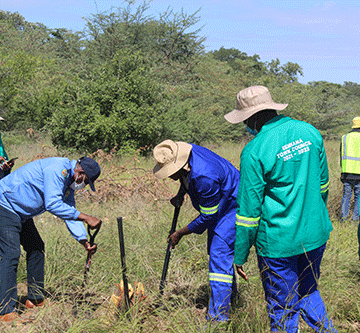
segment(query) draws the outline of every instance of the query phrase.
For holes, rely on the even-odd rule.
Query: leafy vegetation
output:
[[[152,175],[152,161],[135,153],[133,158],[125,158],[127,152],[145,152],[161,140],[167,138],[207,145],[210,149],[227,158],[238,168],[240,151],[247,139],[242,126],[232,126],[222,116],[233,109],[237,92],[250,85],[260,84],[269,87],[275,102],[290,104],[284,113],[315,125],[327,139],[337,138],[349,130],[352,118],[360,113],[360,84],[345,81],[343,85],[322,81],[300,84],[297,77],[304,74],[300,64],[292,63],[281,64],[279,58],[263,63],[258,54],[250,55],[233,48],[205,52],[201,30],[194,27],[201,23],[199,13],[175,13],[170,9],[156,17],[149,15],[150,2],[145,1],[138,6],[128,0],[119,8],[88,18],[85,30],[76,32],[65,29],[50,29],[40,23],[26,22],[20,14],[0,11],[0,113],[7,121],[1,123],[4,143],[10,157],[19,156],[15,168],[34,159],[51,156],[79,156],[83,153],[96,153],[103,171],[95,194],[85,190],[78,194],[77,203],[80,210],[103,219],[104,223],[97,240],[99,249],[92,262],[87,285],[83,287],[85,252],[69,235],[63,222],[46,213],[35,220],[46,245],[46,288],[55,306],[39,310],[34,323],[12,331],[43,332],[199,332],[206,325],[206,307],[209,294],[206,249],[206,235],[192,235],[183,239],[172,255],[165,293],[159,308],[158,289],[173,209],[168,201],[177,192],[177,185],[170,180],[158,181]],[[357,225],[339,223],[338,218],[342,191],[338,158],[339,142],[326,140],[326,145],[331,181],[328,208],[334,227],[323,261],[320,289],[338,332],[356,332],[360,331],[359,280],[359,262],[357,252]],[[250,279],[249,283],[238,281],[239,296],[229,325],[218,330],[208,327],[206,332],[268,332],[268,322],[264,298],[254,253],[245,267]],[[130,316],[121,312],[117,318],[109,317],[109,299],[121,277],[116,221],[117,216],[123,216],[129,280],[143,282],[148,299],[133,309]],[[187,198],[181,211],[179,226],[185,226],[196,214]],[[26,294],[25,259],[21,256],[18,278],[20,295]],[[301,332],[311,332],[302,321]]]
[[[261,84],[269,88],[275,101],[290,104],[284,113],[314,124],[326,138],[336,138],[349,128],[353,117],[359,114],[360,103],[360,84],[345,81],[343,85],[322,81],[300,84],[297,78],[304,74],[300,64],[289,62],[282,65],[278,58],[268,62],[262,62],[258,54],[249,55],[235,48],[205,51],[201,28],[196,28],[201,24],[200,11],[190,14],[183,11],[177,13],[170,9],[156,17],[149,14],[151,2],[146,0],[137,6],[134,1],[125,0],[119,8],[113,8],[108,12],[95,14],[86,19],[85,30],[75,32],[65,29],[50,29],[40,23],[28,22],[18,13],[0,11],[0,113],[6,120],[6,130],[24,130],[30,127],[37,131],[48,131],[56,147],[91,152],[101,149],[109,151],[115,147],[121,152],[132,151],[145,146],[150,147],[167,138],[197,143],[237,140],[245,135],[242,126],[230,126],[222,116],[231,110],[235,104],[236,92],[250,85]]]

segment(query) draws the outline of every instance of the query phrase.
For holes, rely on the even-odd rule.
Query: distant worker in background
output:
[[[243,269],[243,264],[247,261],[251,246],[255,245],[260,273],[267,302],[271,328],[272,332],[297,333],[300,315],[315,332],[336,332],[327,313],[326,308],[318,289],[318,280],[320,276],[320,265],[332,227],[326,206],[329,184],[327,160],[322,137],[318,130],[310,124],[277,114],[277,110],[284,110],[288,104],[274,103],[267,88],[263,86],[253,86],[242,90],[237,95],[237,108],[225,116],[226,120],[234,124],[242,122],[247,126],[248,131],[256,136],[244,148],[241,154],[240,171],[241,175],[237,200],[236,231],[234,261],[239,275],[247,281],[247,275]]]
[[[352,213],[352,220],[359,222],[359,206],[360,184],[360,117],[355,117],[353,120],[352,130],[348,133],[342,136],[341,140],[340,153],[341,177],[341,181],[343,184],[343,195],[341,205],[341,212],[340,221],[343,222],[348,218],[350,209],[350,203],[353,192],[354,194],[354,203]]]
[[[0,134],[0,179],[2,179],[2,178],[10,173],[11,169],[14,165],[15,160],[13,159],[10,161],[3,145],[3,143],[1,137],[1,132]],[[0,117],[0,121],[4,121],[4,118]]]
[[[169,177],[174,180],[180,180],[184,192],[171,199],[171,203],[175,206],[181,206],[185,192],[189,194],[193,207],[201,214],[186,226],[170,235],[168,240],[174,248],[183,236],[193,233],[201,234],[207,229],[208,235],[209,276],[211,291],[210,302],[208,310],[208,320],[215,322],[226,322],[229,318],[231,300],[236,292],[236,284],[233,265],[235,230],[236,199],[240,173],[230,162],[204,147],[182,142],[174,142],[170,140],[165,140],[154,148],[153,154],[157,163],[153,171],[157,178],[162,179]]]

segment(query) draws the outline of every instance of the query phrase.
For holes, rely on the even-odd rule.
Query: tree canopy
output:
[[[359,114],[360,84],[347,81],[342,85],[322,81],[300,84],[297,79],[304,73],[300,64],[289,62],[282,65],[278,58],[268,62],[262,62],[258,54],[250,55],[235,48],[205,51],[204,43],[205,39],[201,34],[201,20],[199,10],[190,15],[183,11],[177,13],[170,9],[156,17],[149,15],[150,2],[145,1],[136,7],[134,1],[127,0],[122,6],[105,13],[95,14],[86,19],[85,30],[75,32],[65,29],[50,29],[40,23],[27,22],[20,14],[0,11],[0,115],[6,119],[7,130],[32,128],[49,132],[56,146],[90,152],[100,149],[125,151],[156,145],[160,140],[168,138],[200,144],[218,140],[235,140],[246,134],[241,125],[233,126],[224,120],[223,115],[234,108],[236,92],[248,86],[260,84],[268,87],[275,101],[281,103],[290,103],[285,114],[311,123],[318,128],[325,137],[336,137],[349,129],[353,117]]]

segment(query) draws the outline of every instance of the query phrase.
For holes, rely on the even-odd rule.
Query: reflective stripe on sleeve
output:
[[[247,227],[258,227],[259,225],[260,216],[255,218],[252,218],[241,216],[237,214],[236,215],[236,225]]]
[[[218,212],[219,207],[219,203],[218,205],[211,207],[204,207],[199,205],[200,210],[200,214],[201,213],[208,215],[214,214],[217,212]]]
[[[324,193],[329,190],[329,182],[327,182],[327,183],[321,186],[321,193]]]
[[[222,282],[232,284],[233,282],[233,276],[229,275],[222,274],[218,273],[209,273],[209,280],[211,281]]]

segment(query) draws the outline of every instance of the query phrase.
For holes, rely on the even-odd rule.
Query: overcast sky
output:
[[[263,62],[278,58],[282,64],[289,62],[296,62],[303,68],[304,76],[298,79],[302,83],[324,80],[330,82],[343,84],[346,80],[360,84],[360,1],[336,1],[280,0],[276,1],[254,0],[153,0],[150,4],[150,8],[148,14],[152,14],[156,17],[170,6],[175,12],[180,12],[182,8],[187,14],[192,14],[199,9],[200,22],[199,26],[204,26],[201,34],[206,37],[205,45],[207,51],[220,49],[221,45],[226,48],[235,48],[250,55],[258,54]],[[5,11],[18,12],[28,21],[42,23],[50,28],[66,28],[75,31],[79,31],[83,29],[86,22],[83,18],[98,13],[109,12],[111,8],[123,7],[124,1],[106,0],[0,0],[0,9]],[[136,1],[136,6],[141,4],[141,1]]]

